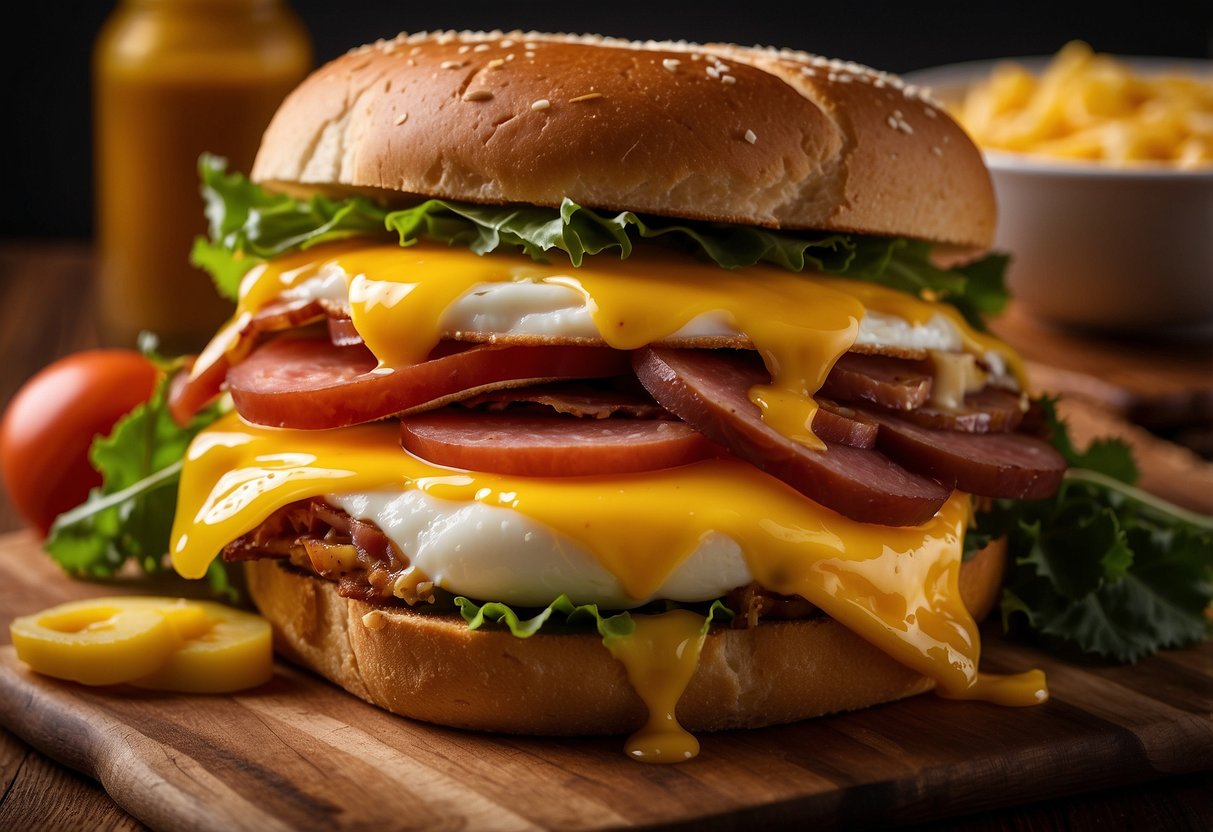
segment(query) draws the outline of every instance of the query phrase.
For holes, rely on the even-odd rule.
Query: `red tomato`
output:
[[[0,471],[11,502],[25,519],[45,536],[57,515],[85,501],[91,487],[101,484],[101,477],[88,462],[88,450],[95,436],[108,434],[118,419],[151,396],[156,383],[157,369],[138,352],[126,350],[91,350],[69,355],[38,371],[13,397],[0,424]]]

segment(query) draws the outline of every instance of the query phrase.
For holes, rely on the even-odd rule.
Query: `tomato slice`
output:
[[[379,369],[375,357],[364,347],[335,347],[326,338],[286,336],[266,343],[230,370],[226,379],[237,410],[243,418],[261,425],[302,429],[327,429],[362,423],[421,408],[430,409],[489,390],[560,379],[609,377],[629,372],[629,354],[604,347],[466,345],[446,343],[428,361],[405,367]]]
[[[685,423],[667,419],[587,419],[564,415],[489,413],[444,409],[402,418],[401,439],[404,448],[433,463],[484,472],[553,477],[629,473],[672,467],[721,454],[720,449]]]

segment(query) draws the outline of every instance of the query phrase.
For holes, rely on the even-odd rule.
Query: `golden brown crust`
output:
[[[568,735],[623,733],[639,728],[646,712],[621,668],[595,635],[537,635],[524,640],[496,630],[469,630],[461,618],[384,609],[339,596],[333,584],[283,567],[271,559],[247,563],[249,589],[258,607],[274,626],[276,648],[290,659],[309,667],[367,701],[411,718],[452,726],[510,733]],[[708,635],[696,673],[678,706],[678,718],[689,730],[697,731],[779,724],[904,698],[931,689],[932,682],[897,663],[837,622],[825,618],[797,621],[772,621],[747,629],[720,628]],[[998,541],[962,567],[960,584],[964,602],[978,620],[988,614],[997,597],[1005,561],[1005,545]],[[363,624],[363,616],[378,609],[374,626]]]
[[[589,207],[786,228],[814,228],[911,237],[982,249],[991,243],[995,212],[992,187],[979,153],[961,129],[925,97],[887,74],[806,54],[720,44],[648,43],[533,33],[439,33],[414,35],[359,48],[319,69],[287,98],[268,129],[252,177],[268,185],[293,192],[321,189],[399,197],[400,193],[480,202],[558,205],[565,196]]]

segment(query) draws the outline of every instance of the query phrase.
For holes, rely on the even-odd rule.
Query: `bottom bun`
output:
[[[519,734],[578,735],[629,733],[643,725],[647,711],[618,663],[595,634],[539,634],[524,640],[499,630],[469,630],[462,617],[380,607],[339,596],[335,584],[302,573],[271,559],[247,563],[248,584],[253,600],[273,626],[276,649],[286,657],[321,674],[360,698],[400,715],[455,727]],[[761,727],[871,706],[928,691],[935,683],[900,664],[837,622],[824,618],[765,622],[748,629],[717,628],[706,637],[699,665],[677,708],[678,721],[690,731]],[[988,614],[997,598],[1005,564],[1005,544],[998,540],[962,566],[959,585],[966,607],[978,620]],[[376,609],[381,613],[371,627],[362,618]]]

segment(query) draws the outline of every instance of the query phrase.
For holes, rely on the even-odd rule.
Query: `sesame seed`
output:
[[[697,61],[701,60],[702,56],[698,53],[692,53],[690,57],[691,61]]]
[[[467,90],[463,98],[464,101],[485,101],[490,99],[494,96],[490,90],[484,89]]]
[[[925,106],[924,111],[925,115],[931,118],[935,118],[937,114],[935,109],[929,106]]]
[[[711,65],[706,68],[706,72],[708,76],[714,79],[718,79],[721,74],[720,70],[715,67],[717,66]]]
[[[402,125],[406,122],[408,118],[408,112],[404,112],[399,115],[395,121],[396,126]]]
[[[503,39],[499,44],[501,48],[510,48],[514,45],[514,41],[510,39]]]
[[[677,59],[667,58],[662,60],[662,66],[667,70],[671,72],[676,71],[681,62]]]
[[[570,104],[571,103],[586,101],[603,97],[603,94],[599,92],[591,92],[586,94],[569,99]]]
[[[509,53],[506,57],[505,61],[513,61],[515,58],[515,54],[513,53]]]
[[[489,69],[496,69],[502,67],[507,62],[503,59],[497,58],[489,61],[486,66]]]
[[[536,57],[536,53],[532,51],[524,51],[524,57],[528,59],[533,59]]]
[[[367,629],[374,630],[380,630],[387,624],[383,613],[379,610],[372,610],[364,615],[361,620],[363,624]]]
[[[753,130],[747,129],[744,135],[744,140],[751,144],[755,144],[757,140],[757,137]]]
[[[465,54],[469,51],[471,47],[465,44],[458,48],[458,54]]]
[[[476,45],[473,49],[474,52],[481,52],[488,51],[491,47],[486,43],[481,43]]]
[[[911,125],[905,120],[903,112],[896,108],[887,119],[887,124],[892,128],[905,133],[909,135],[913,133]]]
[[[811,77],[815,77],[817,73],[815,69],[809,66],[801,67],[801,73],[806,76]]]
[[[462,67],[465,65],[465,61],[452,60],[447,60],[440,63],[440,68],[446,70],[457,69]]]
[[[722,75],[720,79],[722,83],[729,84],[735,84],[737,79],[733,76],[729,75]]]
[[[934,155],[941,157],[944,155],[941,147],[937,146],[932,146],[931,151]]]
[[[550,101],[546,99],[538,99],[532,103],[531,108],[532,110],[537,111],[548,109],[550,106]]]

